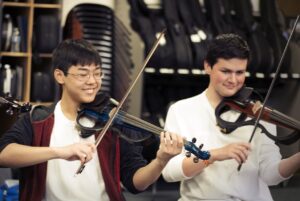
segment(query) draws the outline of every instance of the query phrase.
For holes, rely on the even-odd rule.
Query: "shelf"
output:
[[[37,3],[39,4],[35,4],[34,7],[35,8],[43,8],[52,9],[50,8],[55,9],[60,9],[63,7],[59,4],[47,4]]]
[[[29,57],[32,55],[30,53],[22,52],[1,52],[1,56],[14,57]]]
[[[178,75],[182,76],[186,75],[191,76],[195,76],[200,75],[207,76],[207,75],[205,71],[200,69],[180,68],[177,69],[173,68],[167,68],[161,67],[163,68],[146,67],[145,69],[145,73],[148,74],[167,75]],[[246,73],[246,77],[252,78],[263,79],[267,79],[274,78],[275,74],[276,73],[272,73],[268,75],[267,75],[263,73],[256,73],[251,75],[251,73],[247,72]],[[300,73],[280,73],[279,76],[280,79],[300,79]]]
[[[61,10],[62,8],[60,0],[57,0],[53,3],[42,3],[46,1],[27,0],[20,2],[14,2],[5,0],[1,1],[2,15],[8,13],[11,17],[11,21],[16,24],[12,24],[19,27],[24,28],[22,38],[26,43],[21,50],[25,52],[11,52],[8,50],[4,52],[0,52],[0,56],[2,59],[3,64],[11,64],[12,68],[17,65],[23,67],[23,80],[17,80],[22,82],[22,97],[20,97],[21,101],[27,102],[31,101],[32,86],[34,69],[33,66],[41,65],[41,64],[36,64],[41,61],[36,59],[36,54],[37,49],[33,49],[33,39],[34,29],[36,25],[36,21],[39,15],[44,15],[50,14],[56,16],[60,19]],[[52,55],[38,52],[38,55],[42,62],[42,66],[43,67],[49,64],[51,61]],[[61,31],[60,28],[59,26],[59,31]]]
[[[50,53],[39,53],[38,56],[42,58],[52,58],[52,54]]]
[[[30,3],[16,2],[3,2],[2,4],[3,8],[4,6],[9,7],[30,7],[31,4]]]

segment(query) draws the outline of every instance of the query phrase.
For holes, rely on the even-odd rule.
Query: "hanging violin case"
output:
[[[177,0],[179,14],[187,31],[187,33],[190,43],[192,51],[193,57],[193,67],[203,68],[204,64],[204,60],[206,55],[207,45],[207,40],[206,40],[208,37],[203,28],[198,26],[191,11],[191,7],[193,7],[194,6],[191,1],[187,1]],[[199,9],[201,9],[199,3],[198,1],[198,5]],[[194,4],[196,2],[194,1],[193,1]]]
[[[164,16],[163,10],[160,4],[160,8],[149,8],[143,0],[128,0],[131,7],[130,8],[131,27],[139,34],[143,41],[145,45],[144,56],[148,53],[152,47],[156,39],[157,35],[167,27],[166,22]],[[173,67],[176,63],[176,58],[174,58],[174,47],[169,34],[167,33],[164,38],[159,44],[159,46],[149,61],[148,66],[157,68],[164,67]]]
[[[266,36],[266,38],[271,46],[273,54],[274,60],[274,64],[272,69],[270,69],[269,73],[275,71],[276,66],[279,62],[279,60],[283,52],[285,45],[287,41],[286,40],[283,36],[282,30],[279,23],[280,12],[278,8],[275,0],[262,0],[264,1],[260,1],[260,6],[261,20],[264,32]],[[291,57],[290,49],[288,46],[287,53],[284,58],[282,71],[287,73],[287,70],[290,65],[290,61]]]
[[[267,73],[272,71],[274,62],[274,58],[271,47],[264,34],[259,23],[255,20],[252,14],[252,5],[250,0],[242,0],[244,1],[237,0],[233,0],[234,9],[236,17],[235,18],[240,29],[243,30],[246,36],[246,39],[250,47],[251,52],[252,56],[250,60],[249,72],[254,73],[256,72]]]
[[[237,28],[232,21],[230,11],[231,13],[231,7],[230,5],[231,1],[223,0],[205,0],[204,3],[207,12],[207,16],[211,23],[212,23],[212,28],[215,36],[224,33],[236,33],[240,35],[237,29]]]
[[[193,57],[191,47],[191,45],[188,38],[187,32],[179,16],[177,2],[173,0],[162,0],[165,20],[166,20],[167,30],[167,34],[170,34],[171,40],[174,47],[176,63],[175,62],[175,67],[184,68],[194,67],[193,66]]]

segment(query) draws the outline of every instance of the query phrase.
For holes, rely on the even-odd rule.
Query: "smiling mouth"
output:
[[[84,91],[88,93],[94,93],[95,89],[85,89]]]
[[[235,89],[237,87],[235,86],[229,85],[231,86],[224,86],[228,89]]]

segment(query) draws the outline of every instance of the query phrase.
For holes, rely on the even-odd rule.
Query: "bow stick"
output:
[[[292,30],[285,47],[280,59],[279,63],[278,63],[276,71],[266,95],[256,120],[254,126],[252,133],[248,142],[251,143],[252,140],[254,136],[256,130],[258,126],[258,124],[262,116],[264,109],[269,98],[271,92],[274,86],[275,82],[276,81],[280,71],[283,60],[284,57],[287,51],[287,49],[293,34],[295,30],[299,19],[299,15],[298,15],[295,22]],[[242,166],[242,165],[241,163],[238,167],[238,170],[239,172]]]
[[[157,48],[162,37],[165,35],[166,29],[164,29],[159,35],[153,46],[147,56],[143,63],[142,67],[134,80],[131,85],[128,89],[116,108],[103,128],[97,138],[95,142],[96,147],[99,145],[105,134],[111,125],[113,121],[116,117],[119,111],[127,98],[135,85],[137,81],[142,74],[146,66],[153,54]],[[76,174],[80,174],[83,170],[85,166],[85,162],[84,164],[83,162],[76,172]]]

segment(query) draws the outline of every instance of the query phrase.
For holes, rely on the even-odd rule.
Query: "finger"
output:
[[[242,146],[246,149],[250,151],[251,149],[251,144],[249,143],[242,143],[238,145]]]
[[[236,154],[235,155],[234,153],[232,158],[238,162],[238,164],[241,164],[242,162],[241,158]]]
[[[240,149],[236,150],[236,152],[242,163],[244,163],[245,162],[247,158],[247,154],[244,153],[243,149]]]
[[[245,147],[241,146],[240,148],[240,152],[242,152],[239,154],[243,155],[244,163],[247,159],[249,154],[249,150]]]
[[[80,155],[80,160],[82,164],[86,162],[87,156],[87,154],[83,153],[81,154]]]
[[[180,136],[178,136],[177,141],[177,146],[178,148],[182,148],[184,143],[183,140],[184,139]]]
[[[168,146],[173,144],[172,138],[169,132],[165,132],[164,139],[165,137],[166,143],[165,145]]]
[[[165,136],[165,132],[161,132],[160,135],[160,142],[161,140],[160,144],[162,145],[167,143]]]
[[[174,133],[170,133],[171,142],[170,140],[171,144],[172,145],[174,145],[172,146],[176,148],[178,145],[178,135],[177,135]]]

